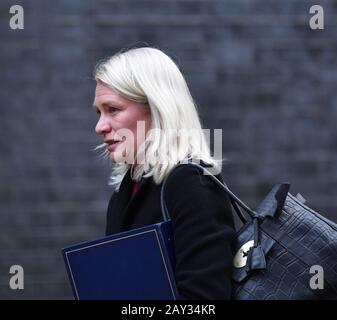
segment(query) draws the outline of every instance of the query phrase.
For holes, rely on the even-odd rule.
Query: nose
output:
[[[100,135],[109,133],[111,130],[111,126],[108,121],[101,116],[96,125],[95,129],[96,133]]]

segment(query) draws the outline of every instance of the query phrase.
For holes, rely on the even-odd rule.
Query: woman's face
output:
[[[109,158],[116,163],[120,162],[135,163],[135,157],[138,148],[144,140],[147,133],[151,126],[151,114],[150,109],[147,104],[135,102],[120,95],[115,91],[101,83],[97,83],[93,106],[100,116],[95,129],[96,133],[103,136],[103,140],[107,144],[107,148],[109,152]],[[138,123],[138,136],[137,133],[137,121]]]

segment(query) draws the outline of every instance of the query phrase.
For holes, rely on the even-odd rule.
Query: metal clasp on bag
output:
[[[254,240],[250,240],[240,247],[236,254],[235,255],[233,261],[233,266],[236,268],[241,268],[245,266],[247,262],[248,252],[250,249],[254,244]]]

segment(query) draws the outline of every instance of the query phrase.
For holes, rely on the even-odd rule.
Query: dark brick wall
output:
[[[234,191],[253,208],[275,182],[286,181],[292,182],[291,193],[300,192],[308,201],[308,205],[337,221],[337,134],[335,122],[337,114],[337,54],[336,2],[291,0],[276,1],[256,0],[207,1],[203,0],[187,1],[86,0],[52,1],[38,0],[16,1],[2,0],[0,4],[0,62],[1,68],[0,133],[0,299],[68,299],[72,297],[60,252],[65,245],[103,235],[106,209],[111,190],[106,185],[111,164],[102,162],[91,149],[101,141],[94,133],[96,115],[91,109],[94,87],[91,77],[93,67],[98,60],[139,42],[144,42],[164,50],[176,60],[186,76],[193,95],[199,107],[205,128],[223,128],[223,153],[228,160],[222,175]],[[25,30],[9,30],[9,6],[20,3],[25,8]],[[9,266],[19,264],[25,268],[25,289],[20,291],[9,290]],[[325,11],[325,29],[313,31],[309,27],[309,7],[314,4],[322,4]]]

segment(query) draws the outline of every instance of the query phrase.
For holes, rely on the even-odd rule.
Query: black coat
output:
[[[199,169],[190,165],[185,165],[177,168],[172,172],[167,182],[165,195],[166,203],[172,222],[176,263],[175,272],[177,286],[181,299],[229,299],[231,288],[231,274],[233,255],[234,225],[229,198],[210,178],[202,174]],[[155,223],[162,221],[160,202],[160,195],[161,185],[156,185],[151,178],[143,178],[140,183],[138,191],[130,201],[133,183],[129,170],[124,177],[118,192],[113,194],[109,202],[107,217],[106,235],[108,235]],[[217,178],[223,179],[218,174]]]

